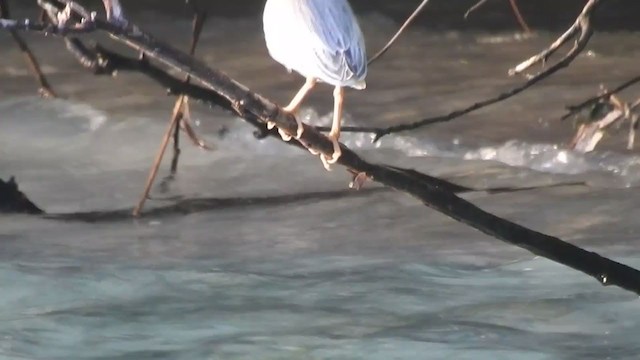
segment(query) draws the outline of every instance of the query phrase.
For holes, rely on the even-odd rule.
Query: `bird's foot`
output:
[[[342,154],[338,140],[338,136],[336,135],[330,134],[329,137],[332,140],[334,151],[330,158],[324,154],[320,154],[321,160],[324,166],[327,171],[332,171],[331,165],[336,163]]]
[[[300,139],[304,131],[304,127],[302,121],[298,119],[297,113],[299,108],[291,106],[287,106],[281,109],[283,110],[283,111],[293,116],[297,124],[297,129],[295,137],[296,139]]]
[[[300,120],[294,115],[294,118],[297,124],[297,131],[295,137],[289,134],[284,130],[278,127],[278,131],[283,141],[288,142],[293,138],[300,139],[304,131],[304,127],[302,121]],[[271,130],[276,127],[276,123],[272,121],[267,121],[267,130]],[[285,112],[293,114],[293,112],[287,108],[282,108]]]
[[[279,128],[278,127],[278,132],[280,135],[282,139],[282,140],[287,142],[291,140],[292,137],[283,130]],[[276,127],[276,123],[272,121],[267,121],[267,125],[266,126],[268,130],[271,130]]]
[[[288,142],[292,139],[292,136],[287,133],[283,130],[279,128],[278,127],[278,131],[283,141]]]

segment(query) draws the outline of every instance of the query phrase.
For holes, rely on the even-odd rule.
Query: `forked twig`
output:
[[[196,144],[200,144],[201,148],[206,149],[210,149],[206,144],[199,142],[193,130],[188,122],[190,118],[189,112],[188,97],[185,95],[180,95],[176,100],[169,125],[162,139],[161,144],[151,168],[142,194],[132,213],[135,217],[139,216],[148,197],[156,177],[167,146],[172,133],[174,142],[174,155],[171,164],[171,173],[170,177],[174,175],[176,170],[180,152],[179,145],[179,136],[180,124],[183,123],[186,130],[190,137]],[[206,19],[206,13],[196,10],[193,22],[192,37],[189,52],[190,55],[194,55],[202,30],[204,22]],[[184,81],[185,85],[190,82],[190,76],[186,75]]]

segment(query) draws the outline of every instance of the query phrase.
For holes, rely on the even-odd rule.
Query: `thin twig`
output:
[[[512,10],[516,19],[524,32],[528,33],[532,32],[521,13],[517,4],[516,0],[509,0]],[[467,19],[471,13],[475,11],[489,1],[487,0],[480,0],[467,10],[464,15],[464,18]]]
[[[174,128],[177,127],[178,123],[182,117],[181,111],[185,97],[182,95],[178,97],[179,101],[175,103],[171,119],[163,137],[152,166],[146,181],[143,192],[139,199],[137,205],[133,208],[132,214],[134,217],[138,217],[145,203],[156,176],[161,162],[172,134]]]
[[[422,2],[407,19],[399,29],[394,35],[381,50],[380,50],[372,57],[368,61],[368,65],[370,65],[386,53],[404,31],[415,19],[424,8],[427,4],[429,0],[423,0]]]
[[[531,30],[521,13],[516,1],[517,0],[509,0],[510,3],[514,14],[519,24],[525,33],[531,33]]]
[[[8,31],[24,56],[25,60],[31,71],[31,72],[39,86],[39,92],[42,97],[49,98],[56,98],[57,96],[52,87],[43,73],[38,61],[24,39],[14,30]],[[6,19],[10,18],[10,14],[7,0],[0,0],[0,18],[4,18]]]
[[[480,0],[472,6],[466,11],[464,15],[464,19],[466,19],[474,12],[488,2],[488,0]]]

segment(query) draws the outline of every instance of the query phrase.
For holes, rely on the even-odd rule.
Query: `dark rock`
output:
[[[0,179],[0,214],[16,213],[27,214],[42,214],[45,212],[27,198],[25,194],[20,191],[14,177],[12,177],[7,181]]]

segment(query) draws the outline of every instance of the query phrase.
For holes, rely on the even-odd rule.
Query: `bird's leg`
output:
[[[303,85],[288,105],[281,109],[288,113],[295,114],[298,110],[301,104],[308,94],[314,87],[317,81],[315,78],[306,78],[305,84]],[[301,120],[300,121],[296,115],[295,117],[298,127],[297,132],[295,138],[298,139],[300,138],[302,134],[304,129]],[[291,136],[279,130],[280,135],[282,136],[283,140],[288,141],[291,139]],[[272,129],[276,124],[272,122],[268,122],[267,125],[268,129]]]
[[[323,164],[328,171],[330,171],[330,164],[336,163],[342,153],[341,152],[340,145],[338,141],[340,137],[340,132],[342,116],[343,102],[344,94],[344,90],[341,86],[337,86],[334,91],[334,107],[332,127],[329,136],[333,143],[334,152],[331,158],[328,158],[323,154],[320,155]]]

